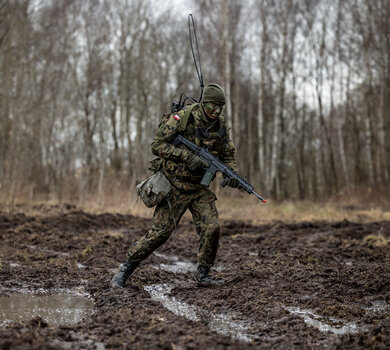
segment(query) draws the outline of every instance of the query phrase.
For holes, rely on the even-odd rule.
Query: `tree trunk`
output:
[[[265,15],[264,0],[261,0],[260,11],[262,32],[261,41],[261,49],[259,78],[258,101],[258,114],[257,112],[258,120],[257,134],[258,144],[258,159],[260,174],[259,174],[262,179],[265,172],[264,165],[264,140],[263,136],[264,120],[264,100],[265,78],[265,62],[266,56],[267,34],[266,16]]]
[[[238,144],[239,140],[238,141],[239,132],[235,128],[237,123],[233,119],[232,111],[231,90],[231,81],[230,60],[229,37],[229,22],[228,24],[229,13],[227,0],[222,0],[222,42],[223,52],[222,51],[223,58],[223,76],[224,86],[226,101],[226,117],[229,128],[231,128],[231,136],[234,142]]]

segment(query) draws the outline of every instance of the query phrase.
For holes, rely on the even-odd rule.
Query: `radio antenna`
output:
[[[199,100],[196,100],[195,98],[187,96],[183,93],[181,93],[180,97],[178,102],[172,102],[171,113],[174,113],[184,108],[185,104],[187,100],[191,100],[196,103],[201,101],[203,93],[204,87],[203,76],[198,45],[198,42],[196,33],[196,29],[193,16],[192,14],[188,14],[188,23],[189,35],[191,50],[195,66],[199,81],[201,90]],[[193,42],[195,42],[195,51],[194,46]]]
[[[198,46],[198,42],[196,33],[196,29],[193,16],[192,14],[189,14],[188,19],[189,36],[190,40],[191,49],[194,62],[196,70],[200,84],[201,92],[200,97],[198,102],[200,102],[202,98],[204,86],[202,69],[201,64],[200,55]],[[196,54],[195,56],[192,37],[192,33],[193,33],[195,41]],[[191,23],[192,25],[193,30],[191,32]]]

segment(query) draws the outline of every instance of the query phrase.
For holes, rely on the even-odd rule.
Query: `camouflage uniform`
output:
[[[224,118],[222,114],[215,120],[211,120],[205,114],[201,103],[185,107],[191,109],[187,122],[183,125],[185,119],[186,108],[175,114],[164,115],[152,143],[152,153],[159,157],[151,162],[151,171],[161,170],[167,177],[175,188],[169,202],[165,200],[157,205],[154,213],[152,229],[144,236],[132,245],[127,254],[128,262],[138,263],[147,257],[167,240],[187,209],[189,209],[193,217],[194,225],[200,239],[199,244],[198,265],[209,267],[213,266],[217,251],[220,231],[218,223],[218,214],[215,203],[217,197],[210,189],[200,183],[205,172],[202,168],[191,172],[186,162],[192,153],[183,145],[175,147],[171,143],[178,133],[200,146],[205,147],[227,165],[235,169],[235,148],[229,137]]]

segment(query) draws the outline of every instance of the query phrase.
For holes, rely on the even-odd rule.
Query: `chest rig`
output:
[[[184,135],[193,142],[199,146],[206,148],[211,153],[217,157],[228,139],[227,130],[225,120],[223,115],[220,115],[218,119],[211,122],[205,120],[207,120],[203,113],[202,108],[199,104],[197,104],[186,107],[191,109],[189,119],[184,131]]]
[[[161,123],[159,127],[160,138],[167,138],[166,143],[170,144],[172,141],[171,133],[174,137],[175,133],[180,133],[185,138],[199,146],[207,148],[209,152],[218,157],[225,151],[224,147],[229,143],[228,133],[223,115],[222,115],[214,122],[209,122],[204,115],[201,104],[197,103],[188,106],[174,115],[163,115]],[[161,170],[174,186],[180,190],[191,192],[205,187],[200,184],[205,172],[204,169],[198,169],[194,171],[190,171],[186,162],[182,160],[173,158],[157,158],[151,162],[150,170],[154,172]],[[185,145],[179,145],[178,148],[186,149]],[[163,141],[162,148],[166,147]]]

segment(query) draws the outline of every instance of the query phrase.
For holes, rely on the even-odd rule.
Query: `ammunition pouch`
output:
[[[151,208],[159,203],[164,199],[168,197],[171,193],[173,188],[169,181],[161,171],[157,171],[155,174],[138,184],[136,188],[139,196],[147,207]]]

